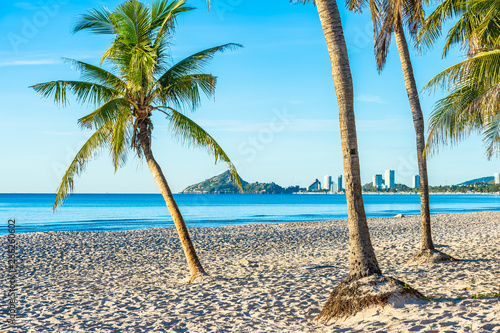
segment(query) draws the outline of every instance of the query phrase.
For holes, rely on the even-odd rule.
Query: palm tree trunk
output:
[[[363,203],[356,130],[353,100],[353,87],[348,55],[338,8],[335,0],[315,0],[326,41],[331,63],[331,68],[339,109],[339,119],[345,178],[345,190],[348,208],[348,219],[350,252],[349,279],[357,279],[375,274],[381,274],[371,242]]]
[[[419,99],[418,92],[415,81],[408,47],[401,22],[399,22],[394,31],[404,76],[405,84],[412,113],[416,135],[417,153],[420,182],[421,216],[422,241],[421,246],[421,250],[434,250],[434,247],[431,234],[431,227],[430,216],[429,199],[428,180],[426,159],[424,155],[425,143],[424,121]]]
[[[197,255],[191,240],[186,226],[180,211],[177,205],[167,182],[160,167],[154,158],[151,149],[151,137],[150,130],[147,126],[146,121],[142,121],[139,126],[141,131],[141,143],[143,152],[150,170],[153,176],[155,181],[158,186],[165,201],[168,209],[172,217],[180,239],[181,244],[189,266],[191,274],[189,281],[189,283],[193,282],[196,277],[209,275],[204,270]]]

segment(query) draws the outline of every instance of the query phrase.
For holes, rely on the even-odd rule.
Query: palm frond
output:
[[[369,5],[369,3],[372,1],[370,0],[346,0],[345,2],[348,9],[352,11],[359,12],[361,13],[364,6]]]
[[[64,61],[70,64],[78,70],[81,74],[81,78],[85,81],[97,83],[108,87],[118,92],[123,92],[126,88],[126,83],[116,75],[100,67],[93,65],[80,61],[73,59],[67,58],[63,58]]]
[[[161,76],[158,80],[158,82],[160,85],[165,87],[171,84],[172,81],[179,77],[184,76],[190,74],[199,74],[214,56],[218,52],[222,52],[226,50],[232,50],[239,47],[242,47],[242,45],[233,43],[230,43],[210,48],[196,53],[187,57],[180,61],[175,64]]]
[[[112,12],[108,9],[105,6],[100,9],[93,9],[89,10],[86,14],[80,15],[73,29],[73,33],[75,33],[84,30],[89,30],[94,33],[99,34],[114,34],[116,30],[116,26],[112,19]]]
[[[53,210],[56,210],[63,201],[66,196],[73,190],[74,182],[74,177],[80,174],[85,170],[86,164],[103,146],[109,143],[110,132],[109,123],[100,128],[89,138],[76,155],[66,171],[58,188]]]
[[[169,114],[168,119],[170,128],[174,137],[182,143],[189,147],[197,147],[206,148],[215,158],[215,164],[220,160],[226,162],[235,182],[242,191],[241,180],[233,163],[232,163],[227,155],[216,141],[202,128],[188,117],[173,109],[169,108]]]
[[[151,29],[158,29],[156,34],[156,38],[154,44],[154,48],[158,47],[161,42],[167,35],[172,33],[176,23],[176,19],[179,14],[190,11],[195,9],[192,7],[186,6],[187,1],[184,0],[168,3],[168,1],[162,0],[155,0],[153,4],[151,12]]]
[[[102,127],[105,123],[116,122],[118,118],[124,111],[130,113],[130,104],[126,99],[122,98],[117,98],[109,101],[104,104],[91,113],[83,117],[78,120],[79,125],[85,128],[94,128],[96,129]]]
[[[117,34],[124,44],[134,45],[139,47],[143,47],[151,42],[150,9],[142,3],[134,0],[135,1],[127,1],[117,6],[114,12],[115,17],[118,22],[116,32]]]
[[[446,89],[451,88],[458,84],[467,83],[479,86],[493,86],[500,82],[500,49],[477,54],[476,56],[449,67],[438,74],[433,78],[424,86],[423,90],[428,90],[440,88]]]
[[[445,97],[439,100],[436,104],[431,114],[429,122],[429,132],[425,149],[426,155],[431,155],[436,154],[441,146],[453,145],[457,144],[467,138],[473,133],[480,133],[484,123],[484,118],[481,114],[474,112],[470,112],[470,107],[481,93],[476,87],[464,85],[458,86]]]
[[[34,90],[44,98],[49,98],[53,96],[55,103],[64,106],[68,104],[67,95],[68,90],[75,95],[78,103],[96,105],[107,101],[115,96],[117,92],[111,88],[99,84],[82,81],[49,81],[51,82],[42,83],[31,86]]]
[[[130,144],[132,129],[131,123],[132,117],[129,111],[126,108],[121,110],[116,118],[112,131],[110,146],[111,154],[115,170],[115,172],[122,166],[126,163],[127,152]]]
[[[489,160],[494,156],[500,155],[500,114],[497,109],[497,114],[487,119],[484,126],[483,137],[483,142],[485,146],[486,150],[486,155]]]
[[[442,34],[442,28],[444,23],[449,19],[464,12],[466,8],[465,4],[466,0],[444,0],[439,5],[427,18],[422,28],[418,34],[416,44],[419,51],[426,51],[431,49],[436,41],[439,39]]]
[[[381,72],[385,65],[391,42],[392,34],[396,26],[401,26],[400,21],[398,24],[399,9],[395,8],[391,2],[385,1],[379,9],[380,12],[378,20],[374,22],[374,36],[375,40],[374,45],[374,50],[378,72]]]
[[[201,101],[200,96],[200,90],[210,99],[214,94],[217,81],[216,77],[209,74],[192,74],[190,75],[186,75],[177,78],[171,82],[169,86],[165,87],[160,86],[156,88],[159,102],[163,105],[167,105],[171,104],[177,107],[182,107],[187,106],[193,110],[198,107]]]

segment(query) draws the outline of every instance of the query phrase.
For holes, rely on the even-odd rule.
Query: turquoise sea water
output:
[[[7,218],[15,218],[17,222],[17,232],[55,231],[62,230],[98,231],[124,230],[156,227],[173,226],[171,218],[161,195],[153,194],[75,194],[70,196],[59,210],[53,213],[52,208],[55,194],[0,194],[0,214],[4,221],[0,221],[5,227],[0,227],[0,234],[7,233]],[[178,194],[175,197],[188,226],[201,226],[205,227],[257,223],[277,223],[293,221],[331,220],[347,218],[345,195],[207,195]],[[431,214],[471,212],[489,210],[500,210],[500,195],[430,195]],[[364,200],[368,217],[386,217],[398,214],[413,215],[419,214],[419,195],[365,195]]]

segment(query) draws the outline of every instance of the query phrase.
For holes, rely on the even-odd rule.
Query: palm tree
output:
[[[349,249],[349,273],[347,278],[333,290],[327,302],[316,319],[326,323],[332,319],[351,315],[368,306],[385,303],[391,294],[412,295],[421,296],[417,291],[411,288],[404,288],[404,283],[395,279],[383,277],[376,258],[370,238],[362,196],[362,190],[353,100],[354,100],[353,86],[348,54],[339,11],[335,0],[314,0],[316,5],[326,41],[339,110],[339,120],[345,180],[345,190],[348,209]],[[392,286],[391,291],[377,296],[368,295],[361,285],[388,284]],[[306,3],[310,0],[299,0],[297,2]]]
[[[422,0],[347,0],[348,8],[355,11],[360,11],[364,5],[369,4],[373,21],[375,42],[374,46],[377,68],[380,74],[385,65],[391,41],[392,34],[394,33],[402,67],[406,89],[412,114],[416,137],[417,156],[420,182],[421,226],[422,237],[420,251],[410,259],[408,263],[421,263],[451,261],[455,259],[435,249],[432,238],[429,199],[427,164],[424,153],[425,145],[425,139],[424,120],[412,67],[409,49],[405,35],[404,26],[411,37],[415,38],[423,22]]]
[[[348,208],[349,248],[349,275],[342,283],[335,287],[323,309],[316,319],[326,323],[333,318],[339,318],[351,315],[371,305],[386,303],[390,296],[396,294],[405,296],[412,295],[423,297],[420,293],[398,280],[382,276],[371,242],[363,201],[353,100],[353,84],[347,50],[339,11],[335,0],[314,0],[319,16],[325,37],[330,58],[332,74],[339,108],[339,119],[345,179],[345,190]],[[390,285],[390,292],[383,292],[375,296],[366,293],[372,288],[362,288],[378,284]],[[293,2],[306,3],[311,2],[308,0],[291,1]],[[210,6],[210,1],[208,0],[206,5]]]
[[[500,105],[498,96],[500,89],[500,2],[492,0],[478,0],[472,1],[460,0],[455,2],[445,1],[426,19],[425,25],[419,35],[419,40],[424,48],[430,48],[441,35],[442,26],[445,21],[458,16],[457,22],[448,32],[443,52],[444,58],[452,46],[460,43],[463,51],[467,54],[467,59],[444,70],[428,82],[424,89],[429,91],[440,87],[450,91],[448,95],[437,102],[431,115],[428,141],[426,149],[426,153],[434,153],[439,150],[439,146],[447,144],[455,144],[466,138],[472,133],[482,133],[487,159],[500,154]]]
[[[93,112],[79,119],[78,123],[84,128],[96,130],[81,148],[67,170],[58,188],[54,207],[54,211],[72,190],[75,176],[83,172],[88,161],[103,148],[108,147],[116,170],[125,164],[128,151],[133,150],[140,158],[144,157],[166,203],[178,233],[191,273],[189,282],[206,274],[196,253],[181,213],[176,203],[162,170],[154,158],[151,147],[151,137],[153,128],[152,115],[158,113],[164,115],[169,123],[171,135],[189,146],[206,148],[215,158],[215,162],[221,160],[227,163],[235,181],[241,187],[240,179],[233,164],[217,142],[203,129],[179,110],[186,108],[195,109],[200,103],[201,91],[209,97],[215,93],[216,77],[202,72],[205,64],[218,52],[235,48],[238,44],[226,44],[201,51],[172,64],[168,46],[175,27],[175,20],[179,14],[192,10],[184,0],[157,0],[150,8],[135,0],[130,0],[120,5],[112,12],[105,8],[92,10],[81,16],[75,27],[74,32],[85,30],[98,34],[114,35],[114,41],[102,58],[101,65],[105,60],[111,64],[112,70],[71,59],[66,60],[81,71],[81,81],[53,81],[34,85],[33,89],[45,98],[53,97],[57,104],[67,105],[67,92],[73,93],[80,104],[98,106]]]
[[[335,0],[316,0],[315,2],[325,37],[328,51],[330,58],[332,74],[339,108],[339,121],[345,180],[345,190],[348,208],[350,243],[349,281],[372,275],[381,273],[371,242],[363,203],[356,129],[353,100],[354,99],[352,78],[346,45],[339,11]],[[298,2],[305,3],[309,0],[303,0]]]

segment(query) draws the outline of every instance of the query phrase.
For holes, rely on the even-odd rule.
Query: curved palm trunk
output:
[[[189,266],[191,275],[190,278],[189,283],[193,282],[196,277],[209,275],[204,270],[198,258],[191,240],[186,226],[180,211],[175,201],[171,191],[159,165],[154,158],[151,149],[151,140],[150,129],[148,129],[145,121],[143,121],[140,126],[141,132],[141,143],[143,152],[150,170],[153,176],[155,181],[158,186],[165,201],[168,209],[172,217],[180,239],[181,244]]]
[[[353,100],[353,87],[348,55],[338,8],[335,0],[315,0],[326,41],[331,63],[332,74],[339,108],[339,118],[345,178],[345,190],[348,208],[349,245],[350,249],[349,279],[353,280],[375,274],[381,274],[371,242],[363,203],[356,130]]]
[[[430,216],[429,199],[428,180],[426,159],[424,155],[425,143],[424,121],[419,99],[418,92],[415,81],[407,43],[401,23],[396,26],[394,31],[398,50],[402,66],[406,88],[413,118],[416,135],[417,153],[420,182],[421,219],[422,241],[421,246],[421,250],[434,250],[434,247],[431,234],[431,227]]]

